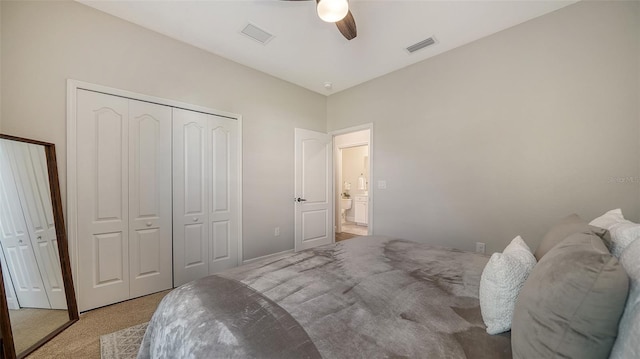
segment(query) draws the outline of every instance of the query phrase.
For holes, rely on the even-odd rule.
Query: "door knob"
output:
[[[23,243],[23,240],[19,240],[19,243]]]
[[[37,239],[37,240],[41,240],[42,238],[42,236],[38,236]]]
[[[195,217],[197,218],[193,218],[193,222],[198,222],[199,218]]]
[[[307,200],[299,197],[295,199],[295,201],[300,202],[302,202],[307,201]]]
[[[153,226],[152,225],[152,222],[146,222],[146,226],[149,227]]]

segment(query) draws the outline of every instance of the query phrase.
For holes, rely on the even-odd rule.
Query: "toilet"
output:
[[[345,223],[346,219],[346,211],[352,207],[352,199],[350,198],[341,198],[340,204],[341,216],[341,223]]]

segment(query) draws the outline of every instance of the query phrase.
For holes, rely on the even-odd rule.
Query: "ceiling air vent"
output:
[[[271,34],[250,23],[241,30],[241,33],[246,36],[262,44],[267,44],[274,36]]]
[[[434,37],[430,37],[417,43],[407,47],[406,49],[410,54],[415,52],[419,50],[432,45],[436,43],[436,41]]]

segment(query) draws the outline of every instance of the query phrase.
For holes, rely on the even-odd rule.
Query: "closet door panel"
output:
[[[129,202],[128,198],[129,176],[129,135],[128,99],[82,90],[77,91],[77,167],[80,169],[77,174],[78,250],[79,269],[78,274],[79,309],[83,311],[124,300],[129,299]]]
[[[120,283],[126,276],[124,271],[125,267],[125,262],[121,254],[124,250],[124,237],[122,232],[116,232],[114,233],[108,233],[98,234],[94,236],[94,253],[95,261],[93,269],[95,273],[94,283],[99,286],[108,285],[114,283]]]
[[[209,273],[214,273],[237,266],[238,223],[237,194],[238,190],[237,177],[238,164],[237,137],[237,121],[217,116],[208,115],[210,167],[209,196],[209,208],[210,238]]]
[[[208,210],[207,202],[208,196],[208,188],[205,184],[209,181],[207,142],[207,115],[201,113],[173,108],[173,220],[174,286],[178,286],[208,274],[208,259],[207,255],[209,251],[207,218]]]
[[[184,225],[184,244],[180,247],[184,247],[184,262],[183,266],[188,269],[191,268],[201,268],[206,265],[206,261],[203,260],[204,256],[203,255],[206,242],[205,238],[207,233],[205,225],[200,223],[187,224]],[[201,272],[206,274],[204,271]]]
[[[229,168],[231,164],[231,144],[230,131],[226,128],[222,126],[217,126],[210,132],[212,159],[211,164],[212,176],[211,187],[212,213],[228,213],[230,210],[229,198],[230,200],[230,187]]]
[[[135,297],[171,288],[172,284],[171,209],[171,108],[141,101],[129,100],[129,235],[130,297]]]
[[[231,245],[230,242],[230,221],[226,221],[216,221],[212,222],[212,248],[210,261],[212,262],[229,259],[231,255],[230,250]]]
[[[142,281],[145,277],[160,276],[162,273],[161,268],[167,265],[163,260],[168,260],[162,254],[162,240],[160,231],[157,227],[156,229],[143,229],[134,231],[135,238],[131,242],[133,248],[129,249],[132,252],[136,251],[135,263],[131,263],[132,269],[132,282],[135,280]],[[169,284],[163,282],[157,290],[153,288],[149,292],[139,294],[142,295],[152,293],[155,291],[167,289],[171,288],[171,271],[169,271]],[[132,298],[137,290],[133,285],[131,290]],[[171,256],[168,257],[169,265],[171,264]]]

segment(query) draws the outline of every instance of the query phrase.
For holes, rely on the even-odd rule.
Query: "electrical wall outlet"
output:
[[[274,232],[274,236],[280,236],[280,229],[279,227],[275,227]]]
[[[481,242],[476,242],[476,252],[481,253],[485,253],[485,243]]]
[[[378,180],[378,189],[385,189],[387,188],[387,184],[386,180]]]

